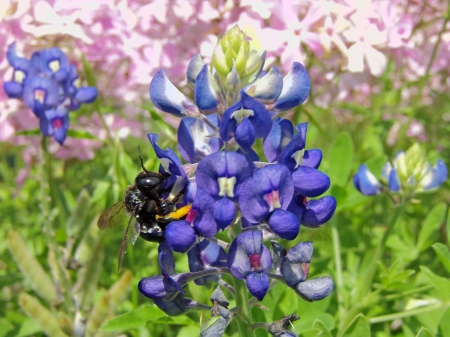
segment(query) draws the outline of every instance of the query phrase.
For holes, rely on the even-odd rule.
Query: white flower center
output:
[[[22,84],[24,79],[26,76],[26,75],[23,71],[19,70],[15,70],[14,73],[14,81],[18,83]]]
[[[219,196],[224,197],[222,196],[227,196],[231,198],[234,198],[234,192],[233,194],[235,183],[236,185],[236,177],[230,177],[232,178],[225,177],[221,177],[217,179],[220,191],[219,192]]]
[[[294,152],[291,156],[291,158],[293,158],[295,160],[296,164],[295,168],[298,168],[302,163],[303,158],[304,154],[304,149]]]
[[[53,71],[52,72],[56,73],[60,68],[60,62],[58,60],[54,60],[48,63],[50,64],[48,64],[49,68]]]
[[[252,116],[254,116],[254,112],[253,110],[241,108],[242,109],[237,110],[233,112],[230,118],[234,118],[237,122],[237,124],[240,124],[244,118]]]

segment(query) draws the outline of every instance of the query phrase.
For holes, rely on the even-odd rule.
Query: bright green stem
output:
[[[358,290],[356,298],[357,299],[356,303],[359,303],[371,288],[373,281],[376,272],[378,267],[377,262],[381,257],[387,240],[394,229],[399,219],[403,213],[405,207],[405,203],[395,208],[395,212],[383,235],[383,236],[377,247],[370,264],[368,269],[365,274],[366,275],[363,282],[361,287]]]
[[[252,321],[251,308],[248,297],[248,291],[245,282],[234,277],[233,278],[233,285],[235,292],[236,306],[241,309],[241,313],[236,319],[241,337],[255,337],[254,332],[252,328]]]
[[[340,322],[344,321],[343,319],[345,315],[345,310],[343,300],[342,291],[343,287],[342,268],[342,264],[339,235],[337,227],[337,222],[336,218],[333,218],[332,223],[332,231],[333,249],[335,265],[336,275],[336,280],[335,278],[338,303],[339,310]]]

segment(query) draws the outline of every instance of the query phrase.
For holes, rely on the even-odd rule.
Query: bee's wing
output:
[[[123,224],[126,217],[125,208],[124,210],[125,205],[124,200],[122,200],[115,204],[102,213],[102,214],[98,220],[97,225],[100,230],[106,229],[112,229],[117,227]]]
[[[130,226],[131,223],[134,217],[133,215],[129,218],[128,224],[125,230],[122,241],[119,253],[118,266],[118,271],[120,271],[120,269],[122,262],[123,255],[126,253],[127,243],[127,239]]]
[[[135,221],[133,228],[131,230],[130,241],[132,245],[134,245],[136,241],[140,234],[140,223],[139,225],[138,221]]]

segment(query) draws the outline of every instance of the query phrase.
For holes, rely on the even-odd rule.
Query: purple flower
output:
[[[275,111],[284,111],[289,110],[301,104],[305,101],[309,94],[310,88],[310,79],[307,71],[303,65],[297,62],[294,62],[290,71],[283,79],[283,89],[273,109]]]
[[[228,265],[233,275],[238,279],[245,280],[250,293],[260,301],[264,298],[268,290],[269,284],[269,280],[268,273],[270,272],[272,261],[269,250],[262,244],[262,231],[245,231],[236,237],[232,243],[228,255]]]
[[[34,76],[27,79],[24,86],[23,95],[23,99],[25,103],[35,114],[39,119],[44,112],[44,111],[55,108],[59,103],[59,88],[55,82],[51,80],[41,77]]]
[[[15,48],[17,47],[15,42],[8,46],[7,54],[7,58],[9,63],[13,68],[13,73],[12,80],[4,83],[4,89],[6,94],[11,98],[20,98],[23,93],[23,86],[28,76],[29,62],[27,59],[17,56]]]
[[[235,152],[227,152],[223,151],[209,155],[201,160],[196,171],[196,181],[199,186],[214,199],[214,219],[219,224],[222,229],[230,225],[234,218],[236,213],[236,208],[235,203],[239,198],[243,186],[246,180],[250,178],[255,168],[253,163],[243,155]]]
[[[163,70],[159,69],[156,73],[151,82],[150,87],[150,96],[153,103],[157,108],[164,112],[172,114],[178,117],[198,115],[198,109],[193,102],[178,90],[165,75]]]
[[[202,189],[197,189],[196,197],[188,214],[186,220],[174,221],[168,225],[165,232],[166,240],[171,249],[177,252],[186,252],[193,247],[196,242],[198,237],[212,237],[217,234],[219,227],[214,218],[214,211],[213,207],[214,203],[214,199]]]
[[[39,71],[45,74],[50,77],[52,77],[59,83],[64,83],[70,71],[70,64],[68,58],[59,48],[53,47],[51,48],[42,50],[38,55],[38,58],[36,59],[32,57],[32,64],[34,67],[38,67]]]
[[[224,141],[228,141],[234,137],[238,143],[245,152],[252,146],[255,139],[265,137],[270,131],[272,125],[272,121],[269,113],[263,104],[242,91],[241,94],[241,99],[225,111],[222,117],[222,122],[220,128],[220,136]]]
[[[167,299],[178,293],[184,294],[182,287],[187,281],[187,273],[181,274],[175,274],[174,270],[175,262],[174,264],[173,254],[169,247],[166,243],[161,243],[158,248],[158,261],[162,274],[157,276],[144,278],[139,282],[138,287],[139,291],[145,296],[155,300],[162,300]]]
[[[291,213],[287,209],[294,195],[294,186],[292,176],[286,166],[277,164],[273,164],[256,170],[251,178],[246,183],[239,199],[239,207],[245,219],[251,223],[256,224],[266,221],[273,232],[284,239],[293,240],[298,235],[299,229],[299,221],[295,214]]]
[[[40,129],[44,136],[49,137],[54,137],[59,144],[63,145],[65,138],[66,140],[67,133],[69,126],[69,118],[67,108],[59,107],[55,109],[46,110],[42,115],[40,119]]]
[[[202,240],[201,242],[193,246],[188,252],[189,266],[189,270],[192,272],[196,272],[201,270],[210,269],[216,267],[221,268],[227,266],[227,255],[223,248],[219,246],[214,243],[207,240]],[[195,282],[198,285],[204,285],[209,282],[216,282],[220,279],[220,275],[212,275],[201,278],[196,279]]]
[[[211,127],[201,120],[191,117],[187,117],[182,119],[178,129],[178,149],[185,160],[190,163],[196,163],[209,154],[219,151],[223,144],[222,140],[216,136],[216,131],[211,128]],[[214,114],[214,115],[206,116],[210,123],[218,128],[220,121],[218,116]]]
[[[381,185],[377,179],[373,174],[368,168],[366,164],[362,164],[359,168],[357,173],[353,177],[355,187],[363,194],[369,196],[374,195],[380,193],[381,189]]]
[[[280,270],[285,280],[286,284],[294,289],[298,295],[308,301],[313,301],[320,300],[328,296],[334,288],[334,283],[330,277],[320,277],[308,280],[306,280],[309,274],[309,268],[313,252],[313,242],[301,242],[290,248],[282,261]]]
[[[334,214],[337,205],[336,200],[333,196],[327,196],[317,199],[311,200],[307,200],[307,198],[301,195],[295,195],[287,210],[295,214],[296,214],[301,224],[307,227],[315,228],[319,227],[325,223],[329,221]]]
[[[204,65],[202,69],[198,74],[195,80],[194,93],[195,101],[198,107],[202,113],[206,115],[217,112],[218,103],[219,101],[217,92],[219,88],[216,89],[217,85],[214,78],[208,70],[208,66]]]

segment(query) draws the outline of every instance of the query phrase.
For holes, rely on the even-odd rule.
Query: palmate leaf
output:
[[[427,216],[421,229],[418,238],[416,247],[420,253],[430,247],[433,242],[437,240],[432,239],[433,236],[437,234],[438,230],[443,223],[447,207],[445,203],[439,203],[433,208]]]
[[[450,271],[450,251],[448,247],[441,243],[437,243],[432,246],[436,253],[436,254],[441,261],[445,268],[446,268],[449,273]]]
[[[350,324],[347,328],[343,334],[343,337],[369,337],[370,335],[370,327],[369,323],[363,314],[358,314]]]
[[[443,295],[450,299],[450,280],[435,274],[428,268],[424,266],[420,266],[421,271],[429,278],[431,282],[440,292]]]
[[[434,335],[427,329],[423,327],[422,327],[418,333],[417,333],[416,337],[434,337]]]
[[[146,304],[134,310],[127,313],[114,318],[108,321],[101,327],[100,331],[113,331],[129,329],[138,329],[146,325],[147,322],[155,320],[161,317],[165,317],[167,315],[156,307],[149,304]]]

